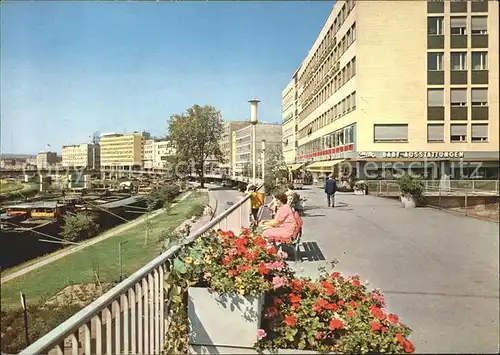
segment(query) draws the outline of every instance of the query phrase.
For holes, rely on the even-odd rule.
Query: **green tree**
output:
[[[64,215],[64,224],[62,228],[61,235],[65,240],[73,242],[84,240],[92,237],[97,234],[99,229],[99,225],[91,214],[83,213],[79,213],[75,215],[70,214]]]
[[[265,155],[265,169],[264,184],[266,192],[274,194],[278,191],[281,185],[277,182],[283,179],[288,179],[289,171],[284,158],[281,145],[277,145],[266,150]]]
[[[205,162],[209,159],[214,158],[218,160],[222,160],[222,153],[220,149],[219,144],[223,130],[223,121],[220,111],[211,106],[206,105],[204,106],[194,105],[184,113],[172,115],[169,121],[169,135],[174,144],[176,152],[174,160],[176,171],[183,169],[189,170],[188,166],[193,162],[194,172],[199,176],[202,189],[204,186],[204,174]]]

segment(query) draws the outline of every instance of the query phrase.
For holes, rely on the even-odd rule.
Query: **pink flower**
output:
[[[280,259],[286,259],[288,256],[289,255],[285,252],[281,250],[277,252],[277,258]]]
[[[282,261],[274,261],[274,262],[266,264],[267,268],[273,270],[282,270],[284,267],[284,262]]]
[[[267,333],[262,329],[258,329],[257,333],[257,337],[259,341],[260,340],[266,337],[267,335]]]
[[[283,277],[274,277],[272,281],[274,290],[275,289],[277,289],[286,285],[286,279]]]
[[[381,304],[381,306],[384,306],[385,304],[385,300],[384,296],[380,293],[380,290],[376,289],[375,288],[372,292],[372,297],[373,299]]]
[[[235,248],[233,248],[229,250],[229,254],[230,256],[234,256],[238,254],[238,250]]]

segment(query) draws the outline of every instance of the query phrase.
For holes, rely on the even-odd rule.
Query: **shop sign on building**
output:
[[[442,151],[436,152],[438,151],[415,151],[417,152],[409,151],[404,152],[383,152],[382,157],[385,158],[424,158],[428,159],[437,158],[464,158],[464,152]]]
[[[359,158],[376,158],[376,154],[373,152],[359,152],[358,154]]]

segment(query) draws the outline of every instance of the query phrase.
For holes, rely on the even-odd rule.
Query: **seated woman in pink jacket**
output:
[[[278,193],[276,196],[276,202],[278,210],[273,220],[262,221],[261,226],[270,227],[263,232],[264,237],[269,241],[274,242],[289,242],[292,238],[294,234],[296,226],[296,222],[293,210],[287,203],[287,195],[283,193]]]

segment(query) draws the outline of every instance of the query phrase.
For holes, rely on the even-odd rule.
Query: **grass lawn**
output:
[[[12,181],[0,180],[0,193],[4,194],[7,193],[23,189],[24,185],[21,183],[16,181]]]
[[[72,284],[91,283],[96,281],[93,271],[93,264],[97,266],[100,283],[114,282],[119,280],[119,262],[118,249],[119,242],[123,242],[122,249],[123,272],[125,277],[136,271],[159,254],[162,246],[158,241],[163,231],[168,232],[173,230],[189,217],[189,212],[193,206],[199,203],[208,204],[208,194],[204,192],[195,192],[179,203],[168,214],[164,213],[150,219],[150,230],[148,243],[145,245],[146,222],[137,225],[117,236],[111,237],[96,244],[55,261],[29,273],[2,284],[1,300],[3,309],[16,307],[20,307],[19,294],[20,290],[26,294],[27,301],[33,303],[53,296],[68,285]]]

